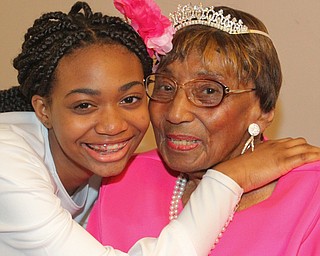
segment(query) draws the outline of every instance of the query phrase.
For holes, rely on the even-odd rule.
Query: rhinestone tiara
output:
[[[177,31],[182,28],[191,25],[204,25],[212,27],[221,30],[230,34],[247,34],[251,33],[260,34],[270,38],[268,34],[262,31],[258,30],[249,29],[246,25],[244,25],[241,19],[232,18],[231,15],[224,15],[222,8],[218,11],[214,11],[214,6],[208,7],[203,7],[202,4],[196,5],[192,5],[191,3],[183,6],[179,5],[176,12],[168,14],[175,30]]]

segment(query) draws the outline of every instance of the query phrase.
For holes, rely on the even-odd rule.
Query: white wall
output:
[[[319,16],[320,6],[320,0],[309,0],[308,2],[293,0],[262,0],[258,1],[252,0],[237,0],[211,1],[201,0],[203,4],[225,5],[246,11],[260,18],[266,25],[278,51],[283,70],[284,82],[278,103],[275,121],[269,129],[267,135],[272,138],[283,137],[305,137],[312,144],[320,145],[320,22]],[[41,13],[56,10],[61,10],[67,12],[75,1],[71,0],[0,0],[0,33],[1,37],[0,46],[0,89],[16,85],[16,73],[12,65],[12,60],[18,53],[23,40],[23,36],[26,30]],[[113,6],[113,0],[87,0],[94,11],[100,11],[112,15],[120,15]],[[175,9],[181,1],[173,0],[155,0],[166,14]],[[144,150],[154,146],[150,131],[139,150]],[[197,3],[200,1],[181,0],[185,3]]]

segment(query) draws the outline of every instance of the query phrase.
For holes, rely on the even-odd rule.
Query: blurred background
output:
[[[320,24],[320,0],[303,1],[291,0],[272,0],[266,1],[258,0],[228,0],[210,1],[202,0],[203,5],[225,5],[248,12],[262,20],[267,27],[278,52],[282,67],[284,79],[280,96],[277,107],[275,120],[266,134],[269,138],[292,137],[305,137],[309,143],[320,146]],[[5,89],[17,85],[16,72],[12,65],[12,61],[19,52],[25,32],[42,13],[61,10],[67,13],[75,1],[71,0],[0,0],[0,7],[0,89]],[[122,16],[114,7],[112,0],[87,0],[94,12],[99,11],[109,15]],[[175,10],[178,4],[197,3],[201,1],[179,0],[155,0],[166,15]],[[144,151],[155,147],[152,130],[150,128],[138,151]]]

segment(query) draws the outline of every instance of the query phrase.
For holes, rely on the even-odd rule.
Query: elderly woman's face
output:
[[[173,101],[166,103],[162,103],[154,101],[150,101],[149,108],[156,139],[159,150],[165,161],[172,169],[187,173],[201,171],[211,167],[220,162],[234,157],[239,155],[246,141],[249,137],[247,130],[248,126],[254,122],[259,123],[259,119],[261,112],[259,101],[253,92],[249,92],[238,94],[232,94],[228,96],[217,107],[196,107],[187,97],[184,89],[179,89]],[[176,80],[179,84],[183,84],[193,79],[213,79],[227,86],[231,89],[243,89],[255,87],[252,83],[246,85],[238,84],[234,76],[228,75],[224,69],[217,53],[209,67],[202,64],[199,54],[191,53],[188,58],[183,61],[176,61],[166,67],[161,68],[158,72],[166,75]]]

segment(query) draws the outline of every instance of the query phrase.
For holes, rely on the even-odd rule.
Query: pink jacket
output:
[[[268,199],[245,210],[236,213],[233,220],[229,225],[216,246],[212,251],[212,255],[232,256],[237,255],[253,256],[274,255],[288,256],[299,255],[303,256],[320,255],[320,162],[315,162],[295,169],[279,180],[273,193]],[[87,228],[101,243],[112,245],[116,248],[123,250],[127,250],[140,238],[147,236],[158,236],[159,232],[168,222],[169,207],[176,178],[176,174],[168,174],[156,151],[152,151],[136,156],[126,170],[119,176],[105,181],[100,191],[100,196],[92,211]],[[180,211],[183,206],[180,202]]]

